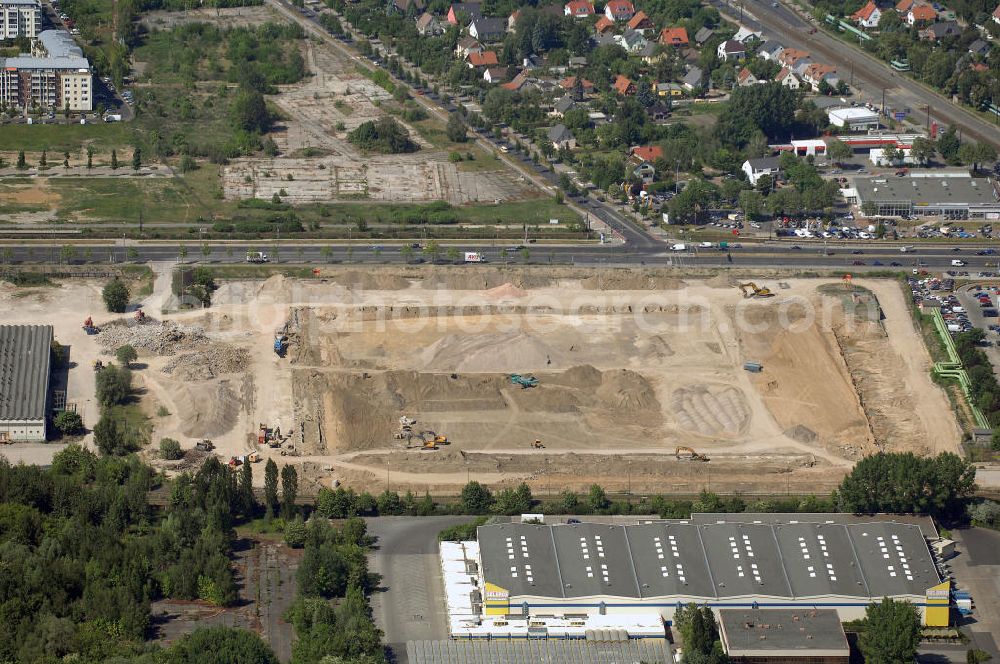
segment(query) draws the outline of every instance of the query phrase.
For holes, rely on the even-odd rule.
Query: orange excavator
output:
[[[680,446],[675,449],[675,456],[678,460],[707,462],[711,459],[703,454],[697,453],[692,447]],[[682,451],[687,456],[682,456]]]

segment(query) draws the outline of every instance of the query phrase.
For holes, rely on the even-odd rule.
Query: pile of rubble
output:
[[[205,343],[206,338],[203,328],[196,326],[186,326],[167,321],[161,322],[148,322],[144,324],[135,324],[123,321],[117,321],[104,326],[96,338],[99,344],[112,352],[124,345],[130,345],[137,350],[145,350],[158,355],[173,355],[177,352],[197,347]]]
[[[167,362],[161,371],[182,380],[207,380],[223,374],[239,373],[247,368],[249,361],[249,353],[246,349],[232,346],[227,344],[212,344],[201,348],[194,352],[177,355]]]

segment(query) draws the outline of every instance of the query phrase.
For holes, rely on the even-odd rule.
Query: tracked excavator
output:
[[[754,282],[748,282],[746,283],[742,283],[738,286],[742,293],[744,298],[749,298],[753,297],[760,298],[767,298],[776,296],[771,290],[765,287],[758,287]]]
[[[680,446],[675,449],[675,456],[678,460],[707,462],[711,459],[703,454],[697,453],[692,447]],[[683,452],[686,456],[681,456]]]

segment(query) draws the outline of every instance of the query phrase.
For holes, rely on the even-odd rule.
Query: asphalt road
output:
[[[782,3],[776,8],[767,0],[750,0],[744,3],[744,24],[754,29],[763,30],[766,39],[774,39],[784,45],[813,53],[818,61],[824,61],[837,66],[839,76],[850,83],[853,70],[853,86],[864,93],[865,100],[880,106],[884,89],[886,97],[886,106],[899,109],[909,108],[919,124],[926,124],[928,105],[930,120],[959,129],[964,137],[991,144],[1000,150],[1000,126],[985,121],[958,105],[931,91],[903,74],[896,74],[886,64],[858,48],[853,47],[819,30],[813,34],[808,34],[809,29],[816,26]],[[737,3],[720,0],[708,0],[718,10],[736,18],[741,14]]]
[[[671,251],[663,244],[639,247],[614,245],[568,245],[527,244],[527,263],[536,264],[558,263],[585,266],[646,265],[685,267],[731,267],[814,268],[859,272],[890,269],[962,270],[974,276],[981,271],[999,271],[1000,255],[978,256],[971,246],[956,252],[953,246],[920,247],[914,252],[901,253],[898,245],[856,243],[842,244],[801,241],[794,245],[787,242],[748,244],[728,252],[687,245],[687,251]],[[177,262],[208,265],[244,263],[247,250],[252,249],[269,253],[272,263],[291,264],[400,264],[406,262],[401,243],[366,245],[339,243],[302,243],[293,241],[244,243],[208,243],[211,253],[205,257],[199,245],[185,245],[188,253],[181,261],[179,254],[180,243],[128,241],[127,248],[119,242],[76,244],[72,264],[102,264],[125,261],[128,253],[134,251],[133,262]],[[444,253],[451,245],[462,251],[478,251],[492,264],[520,264],[526,262],[521,251],[503,252],[518,245],[482,240],[472,240],[462,243],[443,243],[437,263],[451,264]],[[7,244],[12,250],[11,265],[60,263],[61,244],[20,244]],[[415,248],[411,262],[433,263],[434,259]],[[952,266],[951,261],[961,259],[966,266]]]
[[[448,638],[447,612],[444,588],[439,565],[437,534],[445,528],[471,521],[474,517],[467,516],[419,517],[382,517],[367,519],[368,532],[378,538],[377,547],[371,559],[371,570],[382,575],[382,592],[376,592],[372,597],[373,613],[377,624],[385,633],[385,640],[390,650],[393,662],[406,663],[406,642],[410,640],[436,640]]]

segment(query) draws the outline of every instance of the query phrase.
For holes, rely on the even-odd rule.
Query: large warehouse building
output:
[[[52,326],[0,325],[0,438],[15,442],[26,441],[44,441],[46,437],[51,349],[53,338]]]
[[[853,187],[843,191],[849,203],[856,203],[866,216],[902,216],[906,215],[941,216],[947,219],[977,219],[1000,220],[1000,200],[995,183],[989,178],[971,178],[968,173],[933,174],[929,173],[916,173],[906,177],[869,177],[855,178]]]
[[[918,525],[885,520],[828,519],[806,521],[741,521],[701,523],[686,521],[657,521],[626,525],[583,523],[551,525],[509,523],[479,527],[478,542],[462,543],[468,554],[452,568],[461,583],[462,574],[470,586],[448,585],[453,636],[473,637],[496,629],[489,624],[500,624],[509,637],[515,619],[525,620],[538,637],[549,622],[571,639],[574,625],[579,631],[622,628],[634,637],[652,635],[648,618],[670,621],[677,607],[692,602],[714,608],[769,608],[834,609],[843,621],[862,617],[870,603],[887,596],[912,602],[929,625],[948,625],[949,582],[941,580],[927,540]]]

